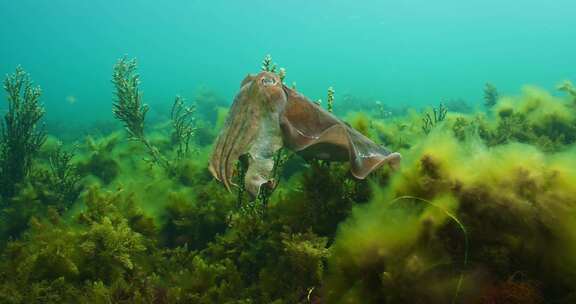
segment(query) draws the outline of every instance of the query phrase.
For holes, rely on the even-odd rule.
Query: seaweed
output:
[[[456,112],[466,114],[472,113],[473,109],[472,105],[468,103],[465,99],[461,98],[451,98],[453,99],[448,99],[445,103],[447,109],[450,109],[451,112]]]
[[[116,99],[113,105],[113,114],[118,120],[122,121],[131,138],[142,140],[144,139],[144,126],[146,114],[149,109],[148,105],[142,103],[141,99],[142,97],[139,87],[140,83],[140,78],[137,72],[137,63],[135,59],[130,60],[126,57],[123,57],[114,65],[112,83],[114,84],[116,91],[115,93]]]
[[[110,184],[113,180],[117,178],[120,173],[120,165],[118,161],[112,157],[112,153],[117,147],[120,138],[116,132],[108,136],[99,139],[95,139],[90,136],[86,138],[85,143],[87,152],[79,158],[77,166],[78,173],[83,176],[88,175],[93,175],[99,178],[99,180],[105,184]]]
[[[87,209],[81,213],[73,223],[66,222],[56,211],[49,213],[48,218],[43,220],[31,218],[31,228],[26,233],[23,239],[10,242],[3,253],[5,258],[0,265],[3,273],[11,273],[15,276],[9,283],[17,289],[13,297],[20,298],[16,303],[35,303],[41,301],[48,303],[75,302],[91,302],[87,300],[81,301],[81,294],[87,294],[83,290],[85,281],[102,282],[109,288],[130,278],[131,274],[137,270],[137,262],[149,245],[140,233],[134,231],[129,224],[135,213],[131,212],[129,200],[120,193],[111,194],[101,193],[98,188],[91,188],[84,199]],[[56,290],[53,286],[59,286]]]
[[[186,106],[180,96],[177,96],[174,101],[171,112],[171,118],[173,130],[172,137],[172,142],[176,145],[177,156],[180,160],[189,153],[191,141],[196,134],[197,130],[196,121],[196,115],[195,117],[196,110],[195,106]]]
[[[264,58],[262,62],[261,69],[263,71],[271,72],[275,73],[277,68],[277,66],[276,64],[272,62],[272,58],[270,54],[267,54]]]
[[[557,87],[558,90],[566,93],[572,98],[574,106],[575,104],[576,106],[576,88],[571,81],[567,80],[566,80],[559,85]]]
[[[429,134],[434,127],[446,119],[447,112],[447,108],[442,103],[437,107],[433,107],[432,110],[433,116],[429,113],[431,112],[426,112],[422,120],[424,124],[422,128],[425,134]]]
[[[484,87],[484,92],[483,90],[484,96],[484,106],[488,109],[494,107],[497,103],[499,96],[498,90],[497,89],[494,85],[490,83],[486,83]]]
[[[173,166],[145,136],[144,129],[145,117],[149,109],[148,105],[142,103],[142,95],[139,89],[140,82],[140,78],[137,72],[137,63],[135,59],[130,59],[123,57],[114,65],[112,82],[116,90],[115,94],[116,98],[113,104],[113,113],[115,117],[123,123],[129,135],[130,139],[140,142],[146,149],[151,159],[150,161],[162,167],[168,172],[173,172]]]
[[[377,100],[375,103],[377,109],[378,117],[378,118],[382,120],[383,119],[390,118],[388,117],[392,116],[392,112],[386,110],[386,107],[384,103],[380,101]]]
[[[4,79],[4,89],[7,94],[8,110],[0,124],[0,197],[11,198],[16,192],[16,186],[23,181],[30,173],[33,159],[46,139],[46,133],[37,126],[44,115],[44,109],[40,102],[41,90],[33,84],[29,76],[21,67],[17,67],[15,72]]]
[[[53,191],[57,193],[59,201],[70,205],[76,201],[82,190],[82,186],[80,184],[81,177],[78,171],[77,166],[72,163],[74,153],[65,150],[62,144],[59,144],[57,148],[49,155],[49,164],[51,176],[51,180],[50,184]]]
[[[328,89],[327,96],[327,108],[328,112],[332,113],[334,110],[334,96],[335,92],[333,87],[329,87]]]
[[[165,215],[163,215],[164,221],[161,232],[163,243],[166,247],[174,248],[180,246],[185,246],[191,249],[196,250],[205,248],[207,244],[215,239],[216,235],[224,233],[228,226],[227,223],[228,210],[226,202],[220,202],[204,201],[194,202],[189,200],[183,194],[177,193],[172,193],[169,198],[171,202],[166,208]]]
[[[216,91],[209,88],[205,86],[200,86],[195,91],[192,99],[195,106],[197,110],[195,114],[197,114],[199,118],[197,122],[200,123],[202,122],[208,125],[215,126],[218,118],[218,111],[223,108],[228,108],[228,101],[217,93]],[[215,134],[212,134],[210,140],[206,140],[203,145],[209,145],[215,137]],[[200,129],[199,132],[206,131],[210,131]],[[207,129],[212,129],[212,127],[208,127]]]
[[[370,203],[354,210],[353,214],[340,228],[329,260],[328,275],[323,293],[328,302],[343,300],[376,303],[387,301],[395,303],[449,303],[463,270],[465,275],[461,285],[460,301],[487,303],[510,296],[540,301],[543,294],[547,300],[560,300],[571,295],[574,289],[567,282],[573,278],[573,272],[565,267],[574,260],[549,252],[548,248],[559,246],[575,236],[563,234],[550,217],[558,216],[564,208],[574,208],[573,191],[565,182],[574,178],[573,170],[561,167],[570,165],[568,158],[556,156],[555,161],[545,161],[543,153],[526,145],[507,145],[491,150],[481,146],[462,146],[448,133],[437,132],[421,144],[405,164],[401,174],[394,177],[388,187],[379,190]],[[470,246],[468,267],[459,261],[466,251],[458,226],[432,208],[406,203],[390,208],[391,201],[406,195],[421,197],[449,211],[467,228]],[[503,284],[513,273],[524,273],[522,281]],[[560,221],[575,217],[572,212]],[[573,150],[564,156],[573,155]],[[503,286],[511,286],[506,291]]]
[[[495,126],[486,128],[481,136],[489,146],[515,142],[530,143],[548,151],[557,151],[576,141],[576,114],[572,108],[562,100],[538,88],[532,87],[525,87],[521,96],[501,98],[498,104],[493,109],[497,120]]]
[[[272,57],[270,54],[266,55],[262,61],[261,66],[261,70],[263,71],[270,72],[274,73],[278,75],[283,84],[286,77],[286,73],[287,73],[285,68],[278,68],[277,64],[272,62]],[[295,83],[293,83],[293,88],[295,88]]]

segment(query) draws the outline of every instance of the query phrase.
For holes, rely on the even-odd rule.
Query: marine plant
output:
[[[423,130],[425,134],[429,134],[433,128],[441,122],[445,120],[448,110],[444,104],[440,103],[441,104],[437,107],[433,107],[432,110],[432,116],[429,111],[427,111],[422,119],[423,123],[422,130]]]
[[[495,300],[494,293],[500,293],[500,299],[510,296],[538,303],[545,293],[547,300],[565,301],[575,292],[568,282],[574,278],[574,270],[566,268],[575,260],[550,252],[549,248],[559,246],[572,252],[574,246],[564,246],[572,241],[574,234],[562,232],[565,221],[573,220],[574,212],[561,216],[562,210],[573,210],[575,202],[572,197],[574,190],[565,183],[576,177],[568,155],[573,155],[574,151],[548,156],[532,147],[518,144],[500,146],[496,149],[488,149],[481,145],[462,145],[448,132],[432,132],[427,140],[418,145],[407,158],[400,174],[393,176],[389,186],[378,190],[370,203],[354,210],[352,216],[340,227],[329,259],[328,276],[325,282],[324,297],[328,302],[397,303],[450,303],[456,289],[460,270],[465,272],[459,302],[463,303]],[[406,195],[422,197],[449,211],[466,227],[470,240],[470,267],[465,267],[461,264],[465,243],[458,227],[445,214],[426,204],[407,201],[392,203],[397,198]],[[556,222],[548,216],[556,217],[560,222]],[[501,286],[510,286],[505,291]]]
[[[261,69],[263,71],[275,73],[277,68],[277,66],[276,64],[272,62],[272,56],[269,54],[267,54],[264,58],[262,62]]]
[[[494,85],[490,83],[486,83],[484,87],[484,104],[487,109],[489,109],[493,107],[497,103],[499,96],[497,89]]]
[[[384,119],[389,117],[393,114],[391,112],[386,110],[386,107],[382,101],[377,100],[375,103],[379,119]]]
[[[91,175],[95,176],[104,184],[110,184],[120,173],[120,165],[118,160],[114,159],[112,154],[119,144],[121,138],[120,134],[117,132],[101,138],[94,138],[91,136],[87,136],[84,142],[82,155],[79,155],[76,167],[80,175]]]
[[[567,80],[566,80],[559,85],[558,85],[557,89],[566,93],[573,99],[573,103],[576,104],[576,88],[571,81]]]
[[[496,125],[488,126],[479,133],[488,145],[494,145],[515,142],[529,143],[537,146],[547,151],[556,151],[576,141],[576,113],[573,108],[562,99],[554,96],[539,88],[527,86],[523,89],[521,96],[516,96],[501,98],[493,109],[496,117]]]
[[[471,104],[468,103],[465,99],[461,98],[450,98],[445,101],[445,105],[447,109],[448,109],[452,112],[456,112],[464,114],[468,114],[473,112],[473,108]]]
[[[143,104],[141,100],[142,96],[139,89],[140,81],[139,75],[136,73],[137,67],[137,63],[135,59],[130,59],[123,57],[114,65],[112,82],[116,90],[115,94],[116,98],[113,104],[113,113],[116,118],[123,122],[127,131],[132,138],[140,140],[144,138],[144,126],[146,114],[149,109],[148,105]]]
[[[81,177],[76,166],[72,161],[75,153],[68,151],[66,151],[61,142],[56,149],[50,153],[49,160],[49,165],[51,176],[51,182],[50,182],[52,190],[59,196],[58,200],[66,204],[66,203],[71,204],[76,201],[82,190],[82,187],[80,183]]]
[[[15,195],[17,185],[22,182],[30,173],[33,159],[46,139],[46,133],[37,126],[44,115],[44,109],[40,102],[41,91],[39,87],[35,86],[29,76],[21,67],[17,67],[15,72],[7,76],[4,81],[4,89],[7,95],[8,110],[0,124],[0,197],[9,198]]]
[[[278,72],[279,77],[282,82],[284,82],[284,81],[286,77],[286,69],[284,68],[280,68]]]
[[[12,293],[0,292],[0,298],[3,302],[14,303],[35,303],[39,302],[54,303],[70,302],[93,303],[90,299],[82,299],[82,294],[89,294],[92,288],[84,282],[100,283],[112,289],[120,289],[119,284],[125,284],[139,267],[136,262],[151,245],[140,233],[136,232],[138,212],[134,210],[129,198],[120,193],[105,193],[93,187],[86,194],[83,200],[87,207],[71,223],[63,218],[54,210],[44,219],[31,218],[31,227],[22,239],[10,242],[3,253],[5,257],[0,264],[3,275],[11,272],[14,277],[8,284],[2,284],[3,291],[9,288],[13,289]],[[116,296],[112,296],[115,303],[120,299]],[[53,289],[54,283],[62,288]]]
[[[213,241],[217,235],[225,232],[228,226],[227,221],[230,210],[232,210],[232,200],[219,197],[212,192],[207,193],[199,189],[191,198],[189,193],[173,192],[168,195],[169,202],[162,216],[163,225],[161,231],[161,240],[164,245],[168,247],[173,248],[180,246],[185,246],[190,249],[196,250],[205,248],[209,242]]]
[[[28,229],[31,218],[36,217],[41,218],[52,212],[64,213],[73,206],[83,187],[80,181],[82,177],[76,169],[75,165],[71,162],[72,152],[67,152],[51,137],[45,144],[34,159],[34,165],[25,180],[18,186],[15,194],[10,198],[9,203],[0,208],[0,246],[4,246],[7,240],[19,238],[26,229]]]
[[[113,104],[113,113],[115,117],[123,123],[130,139],[140,142],[146,149],[148,154],[151,158],[152,162],[162,167],[169,172],[173,172],[173,166],[145,136],[145,118],[149,109],[148,105],[142,103],[142,95],[139,88],[140,82],[140,78],[137,72],[137,63],[135,59],[130,59],[123,57],[114,65],[113,72],[112,82],[115,88],[115,100]]]
[[[177,96],[173,104],[170,115],[173,129],[172,140],[176,147],[177,158],[181,159],[190,152],[190,148],[191,142],[198,129],[196,123],[196,109],[194,105],[190,106],[186,106],[183,101],[182,97]]]
[[[471,129],[473,132],[474,128],[474,121],[473,121],[468,118],[464,116],[457,116],[451,127],[455,137],[461,141],[465,141],[467,137],[471,135]]]
[[[328,89],[327,98],[327,111],[331,113],[334,111],[334,96],[335,92],[333,87],[329,87]]]
[[[264,57],[264,58],[261,65],[261,71],[270,72],[277,74],[279,78],[281,83],[284,83],[285,77],[286,79],[286,74],[287,72],[285,68],[281,67],[282,68],[277,68],[277,64],[272,62],[272,56],[269,54]],[[292,85],[293,89],[295,89],[295,82],[293,82]]]
[[[228,105],[228,101],[214,90],[205,86],[201,86],[196,89],[192,98],[191,97],[192,102],[197,110],[195,114],[198,116],[198,123],[210,124],[211,126],[207,128],[197,130],[200,132],[210,131],[208,129],[215,129],[218,118],[218,112],[222,109],[227,109]],[[199,132],[198,136],[199,142],[203,143],[203,145],[209,145],[214,139],[215,135],[213,134],[206,140],[202,140]]]

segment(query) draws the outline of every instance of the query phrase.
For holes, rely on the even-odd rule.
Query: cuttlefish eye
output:
[[[276,80],[273,78],[263,77],[261,81],[264,86],[271,86],[276,84]]]

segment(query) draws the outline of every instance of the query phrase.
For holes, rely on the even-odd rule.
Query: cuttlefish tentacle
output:
[[[212,157],[210,164],[210,170],[215,177],[220,181],[224,183],[228,189],[227,183],[223,177],[223,173],[222,169],[224,149],[227,147],[228,139],[230,135],[230,130],[234,130],[231,126],[235,124],[237,108],[236,106],[233,106],[227,119],[223,127],[223,131],[219,134],[215,148]]]
[[[283,146],[282,135],[279,122],[279,115],[273,112],[261,117],[259,131],[249,151],[249,166],[245,178],[245,184],[248,192],[256,196],[260,193],[261,186],[266,183],[270,182],[273,178],[272,173],[274,166],[274,157]]]
[[[222,132],[218,136],[212,157],[211,159],[209,168],[211,172],[219,181],[223,182],[227,189],[230,190],[230,178],[225,173],[225,169],[227,158],[227,151],[232,148],[231,145],[234,139],[240,131],[242,129],[237,125],[241,125],[247,123],[242,119],[243,115],[239,112],[243,111],[242,104],[239,100],[242,95],[240,93],[235,99],[231,108],[228,116],[224,124]],[[240,92],[248,88],[243,87]]]
[[[220,170],[223,181],[227,189],[230,190],[231,186],[232,170],[233,165],[238,157],[242,154],[241,149],[242,148],[240,139],[239,137],[243,130],[246,130],[246,126],[249,122],[245,120],[241,120],[236,122],[228,131],[227,141],[223,149],[222,154],[222,161],[220,165]],[[247,109],[243,107],[240,117],[244,117]]]
[[[235,100],[229,117],[231,120],[226,125],[222,135],[225,135],[222,144],[217,152],[219,155],[215,164],[218,169],[219,180],[223,182],[227,189],[230,191],[233,184],[231,180],[232,178],[234,165],[241,155],[247,153],[247,145],[252,141],[258,131],[258,125],[254,129],[255,122],[245,118],[259,109],[252,104],[252,100],[246,98],[247,94],[239,94]],[[249,90],[249,87],[241,89],[244,90]]]
[[[225,176],[230,180],[233,174],[233,168],[236,162],[239,160],[240,156],[247,153],[246,148],[254,139],[258,133],[258,128],[251,127],[253,123],[244,123],[238,130],[237,135],[231,138],[234,141],[226,157],[224,172]]]

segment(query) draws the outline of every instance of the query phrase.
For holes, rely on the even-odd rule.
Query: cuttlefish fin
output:
[[[314,157],[322,159],[340,161],[349,161],[351,165],[351,172],[356,178],[363,179],[373,171],[385,164],[397,169],[401,159],[400,153],[392,153],[385,148],[375,143],[328,112],[291,89],[285,88],[288,97],[288,101],[281,118],[281,126],[283,131],[285,144],[293,150],[306,157]]]

